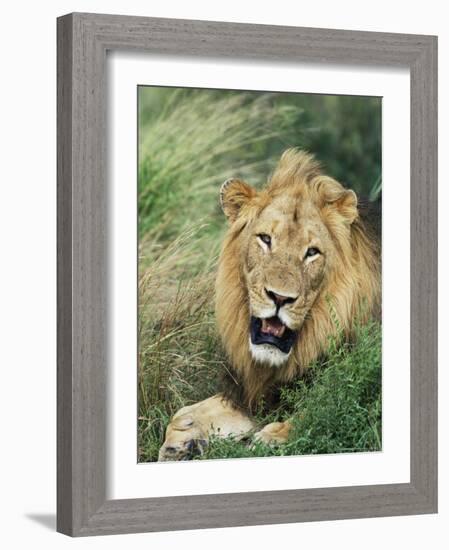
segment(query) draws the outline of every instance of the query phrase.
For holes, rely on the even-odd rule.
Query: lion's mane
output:
[[[230,362],[229,378],[232,386],[227,393],[234,401],[246,407],[250,407],[271,388],[291,381],[303,373],[311,363],[327,353],[330,337],[350,338],[353,334],[355,320],[363,322],[380,308],[380,264],[379,243],[358,214],[348,229],[326,199],[334,193],[338,194],[342,187],[322,172],[319,164],[312,155],[291,148],[285,152],[266,186],[260,193],[258,208],[263,208],[275,195],[285,191],[300,195],[306,192],[320,209],[322,223],[326,225],[331,236],[339,259],[338,267],[327,273],[325,288],[321,291],[304,323],[292,354],[286,364],[278,368],[257,364],[251,356],[249,348],[249,314],[248,293],[242,273],[242,248],[240,236],[249,219],[259,214],[257,209],[244,209],[229,228],[223,242],[216,280],[216,316],[219,333]]]

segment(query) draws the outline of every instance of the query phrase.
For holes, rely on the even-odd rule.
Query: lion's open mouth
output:
[[[289,353],[290,350],[297,337],[297,331],[293,331],[282,322],[279,317],[275,316],[274,317],[263,319],[255,317],[251,317],[250,327],[251,339],[252,344],[256,345],[263,344],[269,344],[274,346],[284,353]]]

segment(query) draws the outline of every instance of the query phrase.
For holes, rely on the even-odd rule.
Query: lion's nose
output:
[[[269,289],[265,288],[265,291],[269,298],[279,307],[283,306],[285,304],[292,303],[296,300],[298,296],[286,296],[273,291]]]

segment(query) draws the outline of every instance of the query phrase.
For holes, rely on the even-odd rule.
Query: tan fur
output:
[[[274,444],[283,443],[288,440],[289,435],[292,425],[288,420],[283,422],[276,422],[270,423],[263,428],[254,435],[254,440],[270,445]]]
[[[356,194],[322,173],[319,165],[309,153],[290,149],[283,154],[266,187],[257,193],[247,184],[238,180],[230,181],[222,195],[222,205],[230,223],[221,252],[216,283],[216,317],[223,344],[233,367],[243,384],[246,403],[251,406],[272,384],[287,382],[302,373],[307,366],[327,350],[330,335],[337,336],[340,327],[343,337],[351,336],[355,319],[364,320],[378,306],[380,299],[380,278],[379,251],[367,234],[358,214]],[[287,361],[278,368],[257,362],[251,354],[249,343],[250,315],[270,306],[264,287],[273,288],[281,294],[299,296],[295,303],[284,307],[291,321],[291,328],[299,329],[299,337]],[[273,251],[265,255],[255,235],[265,232],[273,236]],[[317,246],[322,253],[316,261],[306,266],[303,252],[310,246]]]

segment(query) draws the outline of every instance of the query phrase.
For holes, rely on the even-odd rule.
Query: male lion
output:
[[[310,154],[290,148],[282,156],[266,187],[259,192],[240,179],[230,179],[223,184],[220,194],[222,208],[229,222],[219,261],[216,282],[216,316],[219,333],[230,362],[229,386],[220,394],[177,411],[167,429],[166,438],[159,454],[159,461],[185,459],[203,450],[211,434],[243,438],[257,428],[250,416],[251,408],[261,396],[266,397],[274,387],[284,384],[301,375],[309,364],[325,354],[331,337],[349,339],[353,333],[355,319],[364,321],[380,309],[380,255],[376,239],[369,235],[359,211],[356,194],[322,172],[318,163]],[[290,422],[270,423],[254,435],[265,443],[284,442],[288,437]]]

